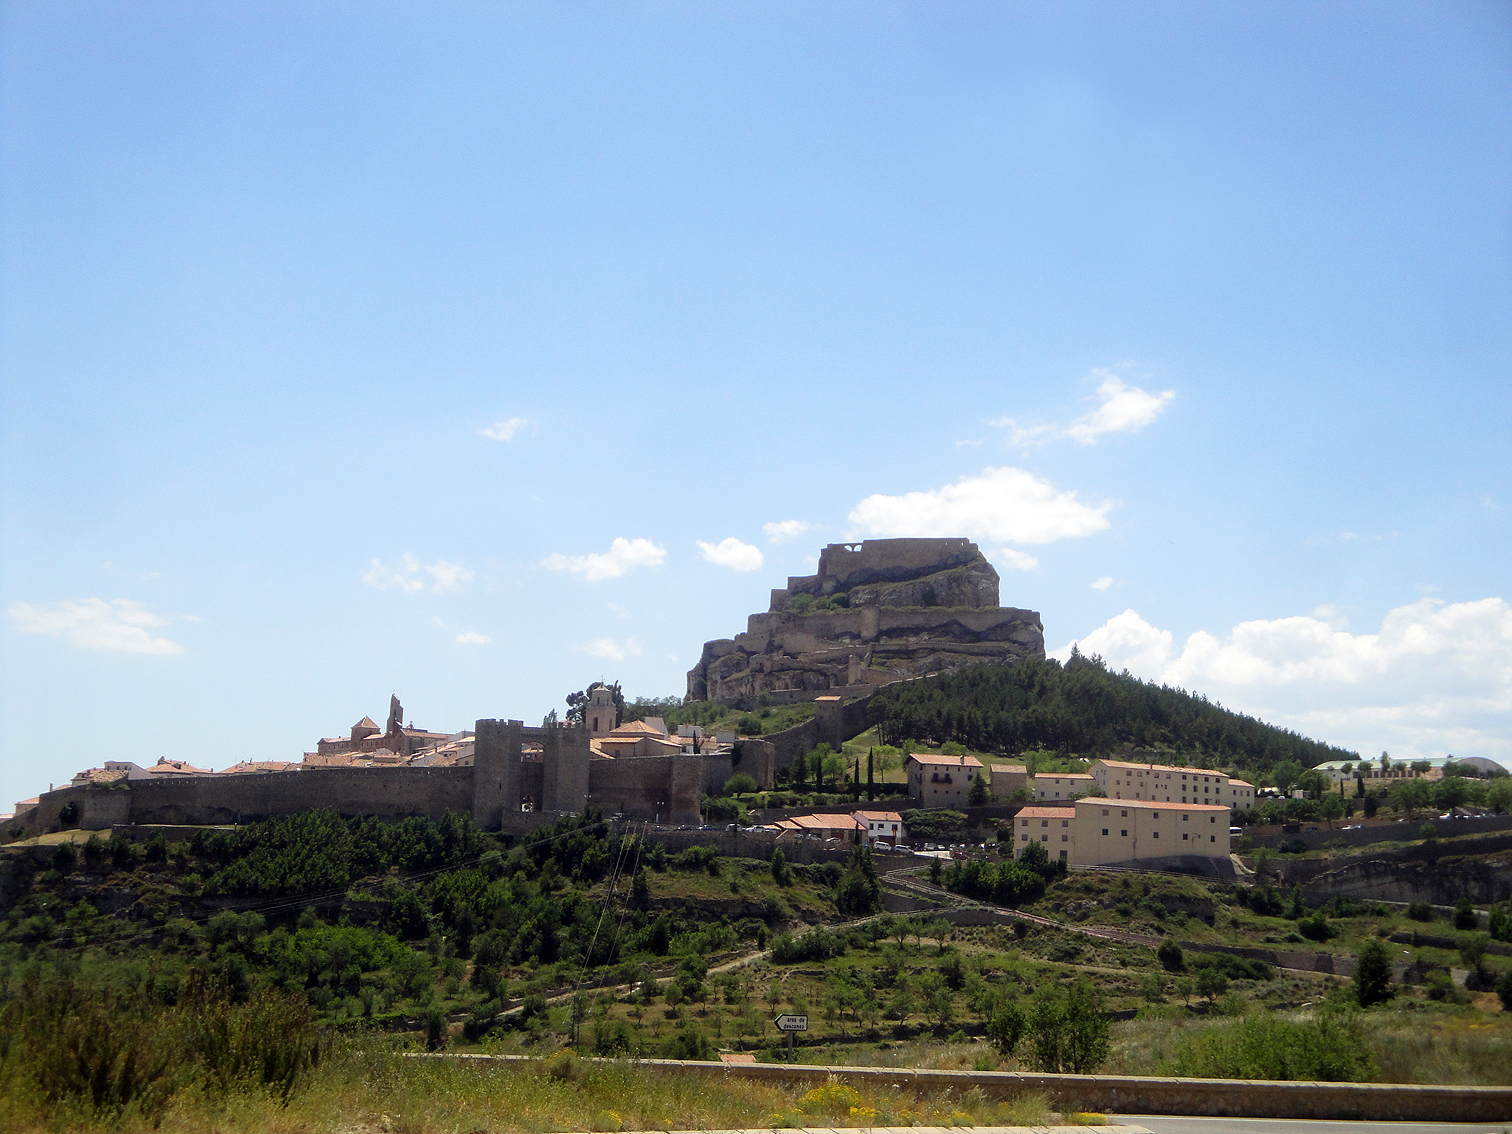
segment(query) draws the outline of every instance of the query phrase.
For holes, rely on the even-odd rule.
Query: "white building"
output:
[[[1032,805],[1019,810],[1013,821],[1015,855],[1020,854],[1033,842],[1041,842],[1051,859],[1064,859],[1070,867],[1114,866],[1132,868],[1193,870],[1220,875],[1230,872],[1229,822],[1232,810],[1222,805],[1123,800],[1090,796],[1067,806]]]
[[[1035,801],[1058,800],[1069,800],[1075,795],[1086,795],[1095,793],[1098,789],[1095,779],[1090,773],[1077,773],[1053,772],[1038,774],[1032,777],[1032,794]]]
[[[858,835],[861,844],[867,846],[883,843],[890,846],[896,846],[903,838],[903,822],[900,814],[895,812],[859,810],[851,813],[851,817],[860,825]]]
[[[1247,782],[1213,769],[1147,764],[1110,760],[1096,760],[1090,767],[1096,793],[1114,799],[1148,800],[1169,803],[1188,803],[1226,806],[1236,810],[1249,810],[1255,806],[1255,787]]]

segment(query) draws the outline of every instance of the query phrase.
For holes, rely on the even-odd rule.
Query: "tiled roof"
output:
[[[922,764],[941,765],[946,765],[954,767],[970,767],[981,768],[983,764],[974,757],[968,756],[963,757],[931,754],[910,753],[910,758],[915,760]]]
[[[1021,808],[1014,817],[1035,818],[1067,818],[1071,813],[1071,809],[1065,806],[1056,807],[1035,805]]]
[[[644,721],[638,720],[624,723],[611,730],[610,736],[621,737],[636,737],[644,735],[659,738],[665,735]]]
[[[1216,776],[1227,779],[1226,773],[1213,769],[1175,766],[1154,764],[1135,763],[1103,759],[1101,763],[1106,767],[1120,769],[1133,769],[1149,771],[1170,772],[1177,772],[1190,774]]]
[[[887,822],[902,822],[901,815],[895,812],[885,811],[858,811],[851,813],[858,819],[864,821]]]
[[[1037,780],[1065,780],[1092,781],[1095,777],[1088,773],[1048,772],[1044,773],[1038,773],[1033,777]]]

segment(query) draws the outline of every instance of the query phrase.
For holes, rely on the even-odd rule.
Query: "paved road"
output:
[[[1135,1115],[1109,1115],[1108,1122],[1142,1126],[1157,1134],[1280,1134],[1294,1132],[1298,1134],[1509,1134],[1512,1130],[1512,1121],[1504,1123],[1395,1123],[1348,1121],[1328,1121]]]

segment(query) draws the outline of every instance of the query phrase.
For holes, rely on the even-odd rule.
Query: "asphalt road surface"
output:
[[[1512,1119],[1504,1123],[1433,1123],[1263,1119],[1247,1118],[1214,1118],[1181,1116],[1109,1115],[1107,1121],[1145,1127],[1155,1134],[1280,1134],[1284,1132],[1300,1134],[1429,1134],[1512,1134]]]

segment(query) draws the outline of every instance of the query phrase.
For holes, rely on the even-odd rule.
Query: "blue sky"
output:
[[[1512,756],[1512,472],[1512,16],[1498,4],[147,4],[0,5],[0,664],[0,801],[19,799],[105,759],[291,759],[399,694],[416,725],[451,731],[486,715],[536,719],[592,678],[620,679],[629,695],[679,694],[704,639],[731,635],[827,542],[890,534],[968,535],[999,565],[1004,603],[1041,611],[1050,650],[1083,649],[1361,753]]]

